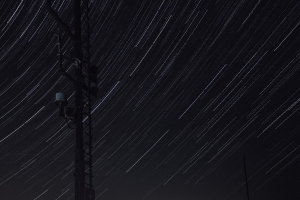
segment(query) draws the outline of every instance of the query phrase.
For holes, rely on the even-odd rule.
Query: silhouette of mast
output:
[[[249,196],[248,181],[246,169],[245,159],[246,160],[245,154],[243,159],[244,167],[245,179],[247,194],[247,199],[250,200],[249,197]]]

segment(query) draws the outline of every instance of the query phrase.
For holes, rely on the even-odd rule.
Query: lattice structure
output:
[[[92,170],[93,166],[92,162],[93,158],[92,153],[93,146],[92,145],[92,113],[91,115],[92,109],[92,98],[97,96],[97,68],[91,64],[90,39],[90,16],[89,18],[91,3],[89,0],[83,0],[81,8],[82,12],[81,19],[82,31],[81,39],[82,37],[82,66],[83,74],[85,77],[85,82],[89,91],[84,92],[86,98],[84,103],[87,110],[85,123],[86,127],[83,132],[88,136],[85,142],[86,148],[85,152],[87,159],[85,159],[85,163],[87,166],[86,175],[88,175],[88,181],[86,181],[86,194],[87,200],[94,199],[95,197],[95,193],[93,187],[93,183],[92,181],[93,177]]]

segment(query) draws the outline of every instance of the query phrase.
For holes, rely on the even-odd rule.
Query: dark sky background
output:
[[[92,63],[99,67],[98,82],[99,94],[93,101],[94,186],[97,200],[247,200],[242,156],[246,155],[246,162],[250,195],[251,200],[267,200],[300,199],[300,118],[299,63],[300,45],[300,0],[274,0],[270,1],[254,0],[206,0],[116,1],[91,1],[91,29]],[[74,85],[58,71],[57,38],[54,34],[58,31],[58,25],[45,9],[45,1],[35,0],[1,0],[0,5],[0,108],[0,200],[41,200],[74,199],[74,151],[75,133],[58,114],[54,101],[56,92],[64,92],[69,98],[69,105],[74,107]],[[67,24],[72,25],[72,1],[55,0],[52,6]],[[72,41],[63,33],[63,51],[67,56],[72,48]],[[74,66],[64,60],[64,68],[72,75]]]

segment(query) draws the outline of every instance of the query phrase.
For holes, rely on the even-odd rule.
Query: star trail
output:
[[[236,200],[247,199],[243,160],[245,154],[250,199],[262,200],[300,199],[300,122],[300,56],[300,2],[295,0],[286,1],[280,0],[265,1],[259,0],[220,1],[216,0],[184,0],[98,1],[90,0],[91,52],[91,62],[98,67],[98,97],[92,100],[94,184],[96,199],[125,200],[199,200]],[[69,106],[75,106],[74,84],[60,73],[56,34],[60,27],[46,9],[46,1],[4,0],[0,2],[0,132],[0,200],[47,200],[74,199],[74,165],[75,133],[71,123],[58,116],[58,109],[54,103],[56,92],[63,92],[68,98]],[[72,28],[73,18],[72,1],[52,0],[52,7],[64,22]],[[62,53],[69,56],[73,45],[66,32],[62,31]],[[64,59],[63,68],[73,77],[74,64]]]

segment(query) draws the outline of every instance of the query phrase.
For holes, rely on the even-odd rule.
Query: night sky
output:
[[[129,0],[109,1],[95,0],[90,2],[91,47],[91,62],[99,68],[98,81],[98,97],[92,99],[93,137],[94,186],[97,200],[247,200],[243,160],[245,154],[250,200],[284,200],[300,199],[300,74],[300,0],[159,0]],[[45,0],[1,0],[0,5],[0,154],[0,200],[63,200],[74,199],[74,168],[75,130],[69,128],[64,118],[58,116],[58,110],[54,102],[56,92],[64,92],[68,97],[69,105],[74,106],[74,85],[60,73],[56,34],[59,26],[46,9]],[[66,24],[72,26],[73,18],[72,1],[54,0],[53,7]],[[62,30],[63,54],[69,55],[74,44]],[[64,59],[63,67],[73,77],[74,65]]]

